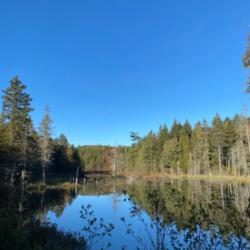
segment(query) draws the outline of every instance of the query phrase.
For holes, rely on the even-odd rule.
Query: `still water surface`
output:
[[[137,180],[132,182],[103,180],[95,183],[91,182],[86,184],[76,190],[66,191],[58,190],[58,200],[53,199],[54,195],[44,195],[49,205],[43,213],[45,220],[56,224],[60,230],[75,232],[85,236],[91,249],[209,249],[250,249],[250,185],[236,182],[230,182],[191,180],[139,181]],[[50,199],[55,201],[50,204]]]

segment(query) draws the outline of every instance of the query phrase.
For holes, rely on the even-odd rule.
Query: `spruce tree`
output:
[[[2,98],[3,102],[2,106],[1,121],[4,127],[4,131],[7,138],[6,142],[8,153],[8,165],[11,171],[11,183],[15,182],[14,181],[14,173],[15,173],[26,170],[28,163],[28,155],[32,153],[29,140],[31,132],[33,129],[33,127],[31,119],[30,114],[33,109],[31,107],[31,100],[30,96],[26,91],[26,86],[20,81],[18,77],[14,77],[10,82],[9,87],[3,90],[3,94]],[[22,172],[21,176],[24,176]]]
[[[9,140],[9,145],[16,145],[20,146],[23,137],[27,126],[29,126],[31,122],[30,113],[33,109],[31,107],[31,99],[29,95],[25,92],[26,86],[20,81],[18,77],[14,77],[10,82],[10,86],[7,89],[3,90],[3,100],[2,113],[1,117],[4,124],[6,124],[8,128]]]

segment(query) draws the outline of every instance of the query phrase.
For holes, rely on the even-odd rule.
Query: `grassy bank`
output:
[[[50,183],[46,184],[46,189],[61,189],[65,190],[74,189],[82,186],[82,184],[78,184],[67,182],[62,182],[58,181],[58,182],[52,184]],[[42,182],[34,182],[36,183],[31,183],[26,186],[26,189],[29,191],[36,190],[36,191],[45,189]]]
[[[172,179],[192,179],[209,180],[228,181],[237,181],[241,182],[250,183],[250,176],[243,176],[223,175],[196,175],[180,174],[180,175],[161,172],[152,173],[134,172],[121,172],[117,175],[120,176],[128,178],[138,178],[147,180],[154,179],[163,179],[167,178]]]

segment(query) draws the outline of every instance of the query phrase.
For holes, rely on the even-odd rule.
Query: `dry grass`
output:
[[[81,187],[82,185],[79,184],[75,185],[75,183],[65,182],[60,182],[62,183],[52,184],[48,184],[46,185],[46,189],[62,189],[66,190],[73,189],[77,187]],[[32,183],[28,184],[27,189],[30,190],[43,190],[43,184],[42,182],[38,182],[36,183]]]
[[[118,176],[129,177],[139,178],[146,179],[162,179],[166,178],[175,179],[193,179],[208,180],[212,180],[231,181],[237,181],[241,182],[250,183],[250,176],[243,176],[223,175],[194,175],[182,174],[178,175],[176,174],[172,174],[161,172],[152,173],[132,172],[122,172],[118,174],[120,175]]]

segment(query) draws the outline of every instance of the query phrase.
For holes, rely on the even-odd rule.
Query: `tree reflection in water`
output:
[[[250,249],[249,240],[250,236],[249,234],[249,199],[245,199],[248,203],[247,205],[240,199],[238,187],[233,190],[231,184],[225,186],[216,184],[196,182],[188,183],[182,182],[180,187],[180,182],[164,183],[157,183],[153,182],[139,185],[134,185],[128,188],[128,199],[131,203],[131,208],[130,215],[140,221],[145,231],[145,238],[141,237],[133,228],[132,224],[127,222],[128,218],[122,217],[121,220],[126,226],[126,233],[131,235],[136,240],[138,249],[155,249],[159,250],[168,249]],[[241,195],[249,194],[249,188],[243,187]],[[151,217],[149,221],[145,219],[145,212]]]
[[[33,218],[37,219],[42,223],[46,223],[47,215],[49,211],[54,213],[57,219],[64,215],[65,209],[70,207],[77,198],[91,197],[93,204],[82,206],[81,220],[79,220],[80,228],[77,232],[86,238],[88,249],[99,249],[95,242],[103,242],[104,248],[116,249],[114,242],[123,245],[123,249],[131,249],[131,242],[135,242],[137,249],[223,249],[250,249],[250,185],[233,182],[223,183],[223,182],[175,180],[163,181],[137,181],[129,184],[125,181],[113,181],[101,180],[97,183],[88,182],[77,190],[68,188],[57,188],[48,186],[45,190],[37,188],[33,189],[29,188],[23,192],[2,192],[0,208],[2,220],[9,220],[6,224],[0,223],[5,229],[10,220],[16,220],[20,228]],[[119,215],[118,220],[119,224],[111,218],[112,211],[103,211],[98,215],[94,209],[96,198],[104,194],[108,197],[101,205],[101,210],[106,210],[105,206],[110,205],[110,209],[119,209],[127,207],[131,210],[120,210],[124,212]],[[76,215],[75,219],[79,219],[80,208],[75,206],[76,210],[72,210]],[[121,238],[115,237],[117,228],[121,229]],[[12,209],[17,218],[8,215]],[[105,219],[100,218],[105,215]]]

